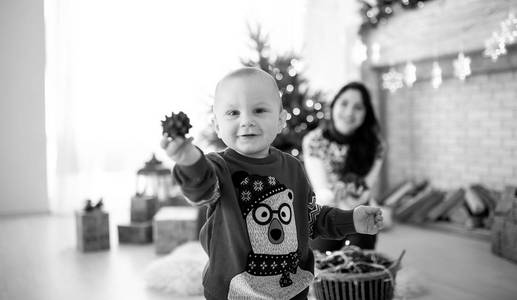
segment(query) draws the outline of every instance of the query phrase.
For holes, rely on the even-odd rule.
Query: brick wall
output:
[[[447,78],[438,89],[432,88],[428,81],[416,83],[411,89],[402,89],[386,97],[385,132],[389,147],[387,162],[388,187],[409,178],[418,179],[429,179],[434,186],[445,188],[455,188],[473,183],[482,183],[493,188],[501,189],[505,184],[517,184],[517,70],[499,73],[474,75],[462,83],[459,79]]]
[[[482,183],[488,187],[501,190],[505,185],[517,184],[517,45],[510,47],[507,55],[494,62],[482,55],[484,41],[516,5],[506,1],[463,1],[439,0],[430,2],[423,9],[406,13],[402,11],[392,17],[386,27],[377,29],[364,38],[370,43],[382,41],[382,60],[375,65],[369,65],[363,77],[372,89],[376,99],[384,134],[389,148],[384,173],[384,190],[388,189],[407,179],[428,179],[434,187],[446,189],[455,188],[474,183]],[[418,81],[410,88],[402,88],[393,94],[380,89],[380,77],[391,65],[401,71],[405,62],[410,59],[416,64]],[[453,76],[452,62],[462,48],[472,59],[471,67],[473,74],[463,82]],[[443,73],[443,84],[437,89],[432,88],[429,77],[433,60],[440,62]],[[431,30],[444,46],[438,51],[429,46],[434,42],[422,43],[421,35]],[[409,19],[419,24],[414,26],[407,26]],[[451,24],[455,24],[455,32],[451,35]],[[461,19],[453,14],[459,11],[462,15]],[[405,23],[407,30],[400,26]],[[433,29],[425,24],[433,24]],[[461,46],[458,41],[464,41]]]

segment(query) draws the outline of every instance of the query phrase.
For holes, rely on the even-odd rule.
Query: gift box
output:
[[[126,224],[122,224],[118,225],[118,235],[119,243],[124,244],[124,243],[129,244],[144,244],[153,242],[152,233],[152,222],[150,221],[148,222],[142,222]]]
[[[166,254],[172,251],[175,247],[188,241],[195,240],[197,239],[197,223],[198,209],[194,207],[161,207],[154,217],[153,226],[153,235],[155,246],[156,254]]]
[[[110,248],[109,227],[109,214],[102,210],[96,209],[92,211],[87,211],[83,210],[75,212],[76,224],[77,246],[78,250],[85,252],[100,250],[105,250]]]
[[[157,211],[159,207],[159,202],[157,198],[153,196],[149,196],[137,194],[131,198],[131,202],[130,215],[131,222],[143,222],[152,221],[153,217]]]
[[[498,203],[496,207],[495,214],[492,226],[492,249],[493,253],[514,261],[517,262],[517,187],[506,187],[505,192],[503,196]]]

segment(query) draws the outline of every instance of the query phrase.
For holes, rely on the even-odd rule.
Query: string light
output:
[[[471,75],[471,70],[470,65],[471,61],[470,57],[466,57],[463,52],[460,52],[457,59],[453,61],[454,71],[455,76],[456,76],[461,80],[465,80],[467,76]]]
[[[431,85],[436,89],[441,85],[442,81],[442,71],[440,66],[438,62],[434,61],[433,64],[431,75]]]
[[[375,43],[372,43],[370,51],[370,58],[372,63],[378,63],[380,59],[380,46],[377,42],[373,42]]]
[[[305,105],[309,108],[313,106],[314,105],[314,101],[312,99],[308,99],[305,104],[307,104]]]
[[[321,103],[315,103],[314,106],[315,111],[316,110],[320,110],[322,107]]]
[[[415,65],[411,62],[407,62],[405,67],[404,70],[404,82],[408,87],[412,87],[414,83],[416,80],[416,69]]]
[[[297,59],[293,58],[294,59],[291,59],[290,63],[296,72],[299,73],[302,71],[303,67],[303,62],[302,62]]]
[[[300,113],[301,112],[299,108],[298,107],[294,107],[292,111],[293,115],[298,116]]]
[[[353,49],[353,61],[358,65],[359,65],[365,61],[366,61],[367,57],[367,46],[359,39],[357,39],[354,44]]]

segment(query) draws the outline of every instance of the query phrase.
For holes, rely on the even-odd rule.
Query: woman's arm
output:
[[[374,163],[369,173],[365,176],[364,181],[365,179],[366,184],[369,188],[373,187],[376,183],[379,177],[380,171],[382,167],[383,162],[383,158],[377,158],[374,162]]]
[[[302,145],[304,162],[306,172],[314,191],[316,195],[316,200],[319,205],[329,205],[333,206],[335,203],[335,196],[331,189],[329,182],[328,175],[325,169],[323,161],[319,158],[311,154],[311,150],[308,144],[311,142],[310,133],[303,139]]]
[[[380,137],[380,142],[376,150],[376,158],[372,167],[370,171],[365,177],[364,179],[368,187],[370,188],[374,186],[379,178],[380,172],[387,150],[387,145],[385,141],[381,138]]]

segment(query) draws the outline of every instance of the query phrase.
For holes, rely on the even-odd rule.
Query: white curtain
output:
[[[47,47],[46,88],[46,116],[47,124],[49,195],[53,212],[67,213],[80,207],[85,199],[103,197],[107,208],[116,210],[128,208],[130,196],[135,192],[136,171],[154,153],[163,161],[170,164],[158,147],[161,134],[160,120],[172,111],[183,111],[188,114],[194,127],[192,131],[193,137],[207,126],[211,95],[217,79],[230,70],[240,65],[240,59],[251,56],[245,23],[260,24],[270,35],[271,44],[275,51],[301,50],[305,1],[243,0],[212,1],[208,0],[177,1],[159,0],[45,0],[46,43]]]

